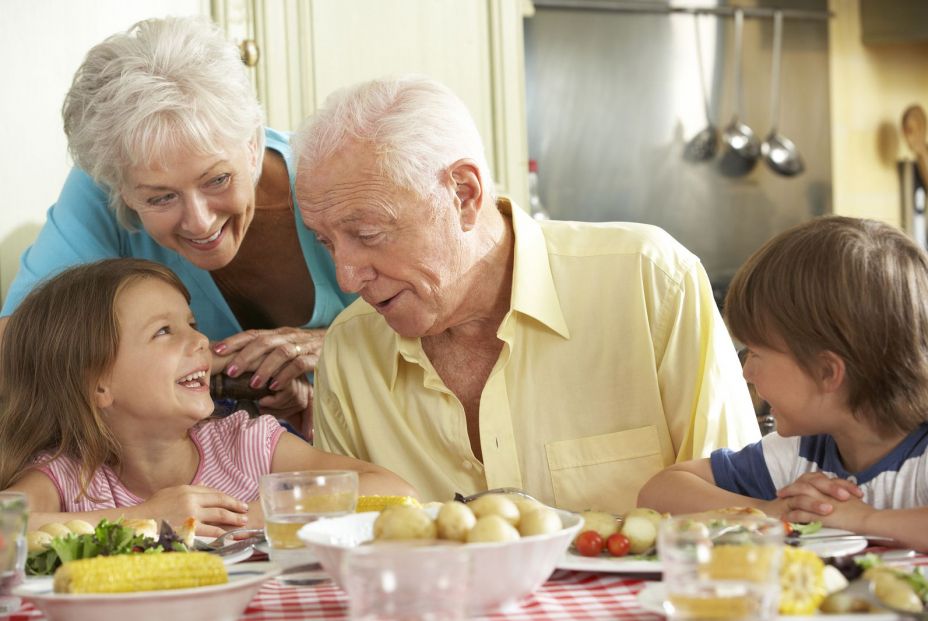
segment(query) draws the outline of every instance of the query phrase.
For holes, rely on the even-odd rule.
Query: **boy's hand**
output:
[[[777,494],[778,498],[787,498],[799,495],[823,496],[840,501],[844,501],[853,497],[862,498],[864,493],[857,485],[847,480],[830,477],[818,471],[803,474],[794,482],[780,489]]]
[[[866,520],[875,512],[875,508],[856,497],[852,497],[847,500],[833,503],[831,509],[827,515],[820,514],[799,509],[792,510],[785,514],[785,520],[797,522],[806,522],[820,520],[824,526],[832,528],[842,529],[861,534],[865,529]]]

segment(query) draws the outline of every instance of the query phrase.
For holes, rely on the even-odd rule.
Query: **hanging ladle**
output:
[[[743,9],[736,9],[734,15],[735,78],[736,104],[734,117],[725,130],[723,136],[723,141],[727,147],[720,163],[720,168],[723,173],[730,176],[741,176],[750,172],[754,167],[760,155],[760,144],[753,132],[740,118],[742,107],[742,63]]]
[[[804,171],[804,163],[798,150],[792,141],[778,133],[780,93],[780,69],[782,38],[782,30],[783,14],[778,9],[774,14],[773,52],[771,86],[771,105],[772,127],[761,147],[761,151],[766,162],[773,171],[785,176],[794,176]]]
[[[696,56],[698,67],[698,75],[706,120],[706,127],[691,138],[684,148],[684,158],[690,161],[705,161],[713,158],[717,152],[719,139],[718,130],[711,118],[709,96],[705,83],[705,70],[702,55],[702,48],[699,24],[699,13],[694,12],[693,19],[695,32]]]

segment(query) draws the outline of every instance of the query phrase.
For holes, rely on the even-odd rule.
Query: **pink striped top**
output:
[[[271,461],[278,442],[284,430],[275,418],[265,415],[250,420],[246,411],[239,411],[225,418],[203,422],[190,430],[189,435],[196,445],[200,456],[199,468],[190,484],[210,487],[226,493],[243,502],[252,502],[259,497],[258,478],[271,471]],[[138,505],[144,501],[126,488],[112,469],[105,465],[98,469],[88,485],[88,493],[79,498],[78,462],[62,455],[53,461],[38,465],[37,469],[47,475],[57,488],[62,512],[81,512]],[[41,462],[44,455],[40,455],[36,462]]]

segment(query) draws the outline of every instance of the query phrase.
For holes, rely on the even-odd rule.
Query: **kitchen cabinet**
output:
[[[259,54],[252,74],[270,126],[285,130],[298,128],[304,118],[320,107],[329,93],[342,86],[388,74],[420,73],[429,75],[448,85],[467,105],[481,132],[498,191],[513,198],[520,206],[527,207],[527,153],[522,16],[528,5],[519,0],[274,0],[212,0],[213,16],[235,41],[255,40]]]
[[[928,41],[928,3],[918,0],[860,0],[860,16],[863,44],[884,44],[916,43]]]

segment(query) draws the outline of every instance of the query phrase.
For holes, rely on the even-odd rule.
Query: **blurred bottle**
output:
[[[537,166],[537,161],[532,158],[529,162],[528,184],[529,186],[529,207],[530,213],[535,220],[547,220],[551,218],[541,201],[539,194]]]
[[[264,387],[256,389],[250,386],[249,382],[252,378],[253,373],[246,373],[234,378],[221,373],[211,376],[210,381],[210,394],[214,400],[227,399],[250,400],[256,400],[274,393],[266,384]]]

